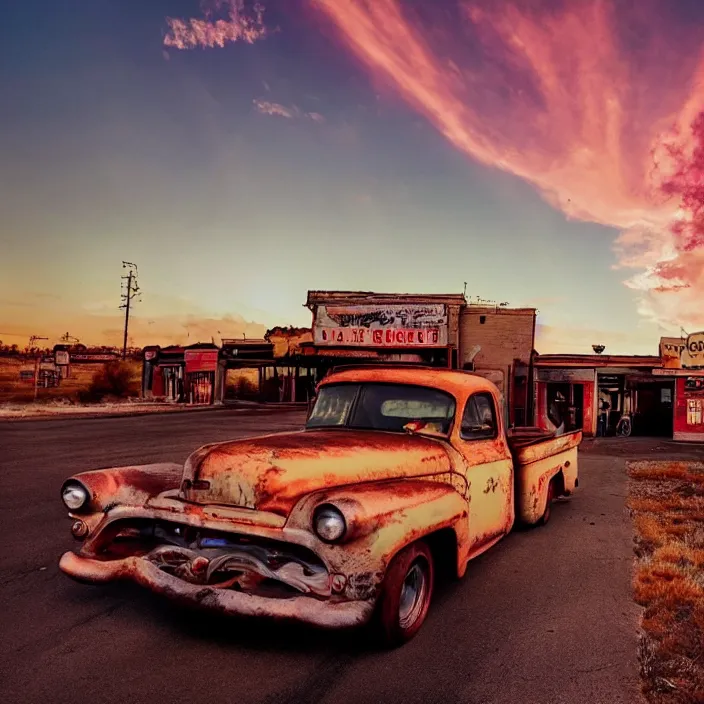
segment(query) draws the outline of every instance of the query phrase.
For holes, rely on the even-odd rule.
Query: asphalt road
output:
[[[585,452],[581,460],[580,490],[573,498],[557,503],[547,527],[514,533],[471,564],[463,580],[439,587],[426,624],[416,638],[401,649],[385,653],[370,646],[365,632],[330,633],[281,624],[220,618],[179,608],[129,583],[99,587],[79,585],[58,571],[57,562],[63,551],[75,546],[58,492],[62,481],[72,473],[93,468],[160,461],[182,461],[198,444],[301,426],[301,412],[248,413],[221,411],[126,418],[0,423],[0,526],[3,544],[0,554],[0,701],[22,703],[181,702],[294,703],[392,702],[506,704],[614,704],[637,701],[636,640],[638,612],[630,597],[632,529],[624,506],[626,483],[623,459]]]

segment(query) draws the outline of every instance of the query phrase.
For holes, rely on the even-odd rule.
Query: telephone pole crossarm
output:
[[[140,293],[137,277],[137,265],[130,262],[122,261],[123,269],[127,269],[127,275],[121,277],[125,291],[121,295],[121,304],[119,308],[125,310],[125,318],[122,357],[126,359],[128,337],[129,319],[132,300]]]

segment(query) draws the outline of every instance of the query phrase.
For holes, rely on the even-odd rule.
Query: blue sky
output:
[[[655,352],[660,331],[637,314],[637,293],[622,284],[628,273],[613,269],[615,228],[571,220],[547,203],[530,183],[467,157],[400,96],[380,86],[302,1],[269,3],[264,21],[277,31],[252,44],[237,42],[220,49],[173,50],[163,47],[168,17],[199,17],[199,3],[183,0],[63,2],[41,1],[5,4],[0,25],[0,153],[1,268],[0,339],[12,342],[34,333],[55,336],[72,326],[84,341],[111,342],[119,328],[119,291],[122,259],[138,263],[143,296],[135,310],[138,345],[154,332],[168,342],[184,332],[183,320],[210,320],[210,328],[244,329],[244,323],[309,325],[310,313],[302,307],[308,288],[424,292],[461,292],[466,281],[468,295],[540,308],[540,322],[553,328],[552,344],[581,351],[602,340],[612,352]],[[261,113],[253,101],[266,101],[297,110],[293,118]]]

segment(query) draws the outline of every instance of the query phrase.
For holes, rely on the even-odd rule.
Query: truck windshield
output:
[[[403,432],[406,425],[412,422],[422,423],[427,428],[443,434],[449,433],[455,414],[455,399],[450,395],[436,389],[405,384],[366,383],[359,384],[346,383],[325,385],[321,388],[307,423],[307,428],[338,427]]]

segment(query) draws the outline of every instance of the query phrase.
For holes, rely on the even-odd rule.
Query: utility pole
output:
[[[73,343],[75,344],[79,342],[79,339],[70,335],[67,331],[60,339],[61,342],[66,343],[68,344]]]
[[[36,402],[38,395],[38,381],[40,366],[41,352],[39,351],[35,358],[34,381],[34,401]],[[46,340],[49,338],[33,335],[29,339],[28,349],[31,350],[35,342],[41,340]]]
[[[123,270],[127,270],[127,275],[122,277],[124,291],[121,295],[122,303],[119,308],[125,310],[125,319],[122,358],[126,359],[127,346],[128,340],[128,331],[131,302],[140,292],[137,280],[137,265],[130,262],[122,261]]]
[[[48,338],[34,335],[32,335],[31,337],[30,335],[28,347],[31,350],[35,342],[41,340],[48,340]]]

